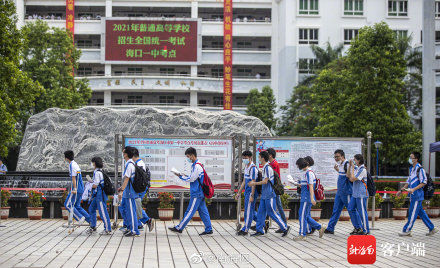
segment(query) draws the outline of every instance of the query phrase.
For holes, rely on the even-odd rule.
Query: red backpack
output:
[[[201,185],[205,198],[209,199],[213,197],[214,193],[214,187],[210,178],[206,172],[206,171],[201,163],[197,162],[196,164],[200,165],[202,167],[204,175],[203,183],[201,183],[199,177],[198,180],[200,185]]]
[[[314,191],[314,193],[316,201],[320,201],[325,199],[324,188],[320,181],[321,180],[317,178],[315,173],[312,171],[315,176],[316,181],[316,185]]]

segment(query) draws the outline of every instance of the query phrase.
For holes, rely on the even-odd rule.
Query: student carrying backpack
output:
[[[283,195],[284,193],[284,187],[279,176],[277,172],[273,172],[274,174],[274,183],[271,182],[271,180],[268,180],[268,181],[271,185],[276,195]]]
[[[431,199],[432,198],[434,194],[435,188],[433,181],[429,173],[426,173],[426,170],[425,173],[427,178],[427,182],[425,186],[423,187],[424,195],[424,199],[427,200]],[[420,178],[420,171],[422,168],[420,165],[417,169],[417,177]]]
[[[203,170],[204,175],[203,182],[203,183],[200,182],[200,178],[198,178],[199,184],[201,185],[205,198],[209,199],[213,197],[214,193],[214,187],[210,178],[206,172],[203,165],[199,162],[197,162],[196,165],[200,165]]]
[[[135,167],[135,175],[132,184],[130,180],[130,183],[136,193],[141,193],[145,191],[146,189],[150,187],[151,174],[148,168],[145,170],[141,167],[136,164],[137,163],[129,162],[132,163]]]

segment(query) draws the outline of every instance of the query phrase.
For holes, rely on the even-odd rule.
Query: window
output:
[[[356,37],[357,37],[358,34],[358,30],[356,29],[344,29],[344,44],[350,44],[352,40]]]
[[[299,29],[299,44],[318,44],[318,29]]]
[[[223,48],[223,41],[213,41],[212,44],[212,48],[220,49]]]
[[[316,59],[312,58],[300,58],[299,61],[299,73],[304,74],[313,74],[314,66],[316,63]]]
[[[79,67],[77,73],[78,76],[87,76],[92,74],[92,68],[88,67]]]
[[[128,74],[131,75],[138,75],[142,74],[142,68],[138,68],[130,67],[128,69]]]
[[[207,100],[205,99],[201,99],[199,100],[198,101],[198,105],[201,106],[207,106]]]
[[[440,43],[440,31],[435,31],[435,41],[436,43]]]
[[[439,18],[440,20],[440,1],[436,1],[435,4],[435,18]]]
[[[136,96],[127,96],[127,102],[130,104],[141,104],[142,102],[142,96],[138,96],[140,95]]]
[[[159,103],[162,104],[170,104],[174,103],[174,96],[159,96]]]
[[[92,40],[78,40],[77,43],[77,47],[80,48],[88,48],[93,47],[93,45]]]
[[[344,0],[344,15],[362,16],[363,14],[363,0]]]
[[[252,69],[242,68],[238,68],[237,71],[237,76],[240,77],[247,77],[251,76],[252,72]]]
[[[408,35],[408,31],[406,30],[394,30],[394,32],[396,36],[396,38],[406,38]]]
[[[300,0],[299,3],[299,14],[302,15],[318,15],[319,13],[319,8],[318,6],[319,0]]]
[[[219,78],[223,77],[223,68],[215,68],[211,69],[211,71],[212,77]]]
[[[215,96],[213,99],[214,106],[223,106],[223,96]]]
[[[123,101],[122,99],[115,99],[114,102],[115,105],[122,105]]]
[[[407,16],[408,14],[408,1],[406,0],[401,0],[397,1],[395,0],[391,1],[389,0],[388,3],[388,16]]]
[[[242,42],[237,42],[237,48],[248,48],[252,47],[252,43],[250,42],[244,41]]]
[[[173,68],[160,68],[160,74],[163,75],[170,75],[175,73],[175,69]]]

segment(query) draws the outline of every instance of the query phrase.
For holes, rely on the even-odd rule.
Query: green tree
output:
[[[52,107],[57,107],[67,109],[72,109],[80,107],[88,103],[91,96],[91,90],[88,85],[88,81],[84,79],[74,79],[73,74],[73,70],[78,68],[78,61],[82,52],[74,47],[71,33],[67,30],[54,27],[50,28],[47,23],[40,20],[27,24],[21,29],[24,37],[23,61],[21,66],[34,80],[39,82],[45,88],[46,93],[37,99],[35,112],[38,113]]]
[[[312,87],[313,101],[317,104],[316,109],[319,120],[318,126],[314,130],[315,136],[365,137],[367,131],[372,131],[375,138],[383,142],[383,154],[386,163],[395,163],[407,158],[409,152],[415,149],[419,149],[421,144],[421,133],[416,131],[411,123],[403,101],[402,89],[404,85],[404,79],[407,74],[405,58],[400,51],[393,31],[384,23],[379,23],[371,27],[365,27],[360,30],[358,38],[354,40],[345,57],[341,60],[341,64],[334,62],[321,71]]]
[[[22,123],[29,115],[32,111],[35,98],[39,96],[43,91],[42,87],[27,76],[24,72],[20,71],[19,67],[20,57],[19,52],[22,47],[21,36],[19,31],[16,26],[16,13],[13,1],[3,1],[0,5],[0,138],[0,155],[7,156],[8,152],[8,147],[18,144],[20,140],[20,132],[16,130],[21,128]]]
[[[269,129],[273,129],[275,127],[276,123],[275,115],[276,105],[275,99],[272,88],[268,86],[264,86],[261,93],[256,89],[252,89],[249,93],[248,97],[247,97],[245,102],[247,106],[246,114],[250,116],[254,116],[258,118],[265,123],[265,124]]]

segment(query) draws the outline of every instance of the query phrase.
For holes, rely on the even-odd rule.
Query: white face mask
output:
[[[411,158],[409,158],[409,161],[408,161],[410,165],[413,165],[413,162]]]
[[[249,159],[243,159],[243,164],[247,166],[249,163]]]
[[[189,158],[187,158],[187,161],[190,163],[192,163],[192,160]]]
[[[94,163],[90,163],[91,168],[95,169],[93,168],[95,168],[93,164]]]

